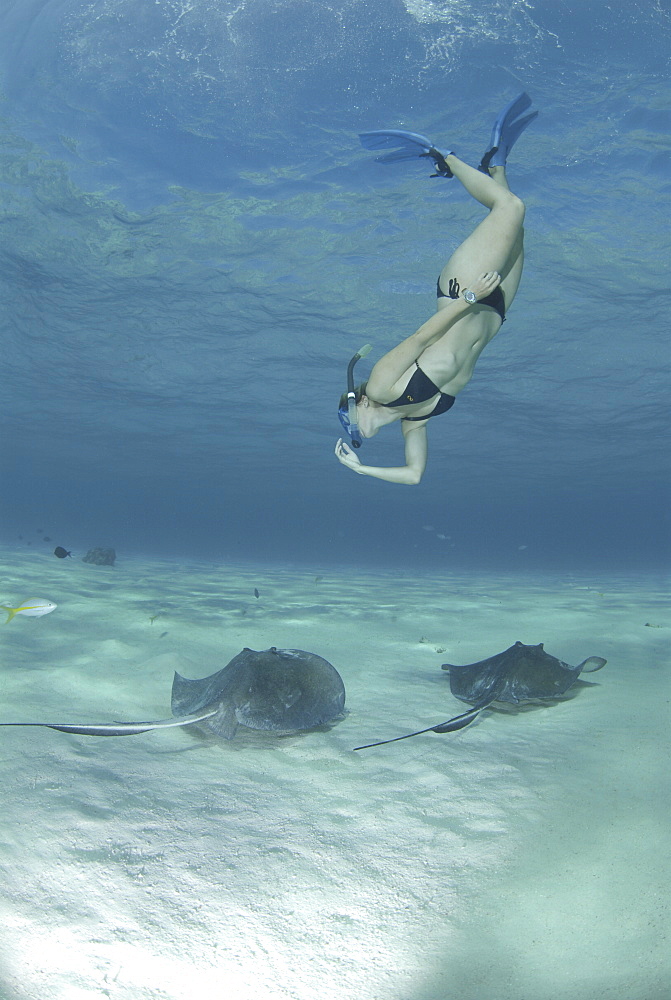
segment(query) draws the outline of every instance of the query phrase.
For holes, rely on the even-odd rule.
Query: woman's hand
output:
[[[340,462],[347,467],[356,472],[360,471],[361,462],[352,449],[341,438],[336,442],[335,454]]]
[[[489,271],[482,274],[473,281],[467,287],[476,295],[476,299],[480,300],[490,294],[501,282],[501,275],[495,271]]]
[[[377,467],[363,464],[349,446],[340,438],[336,444],[335,455],[342,464],[358,474],[375,478],[388,482],[404,485],[415,485],[420,482],[426,466],[427,456],[427,438],[425,426],[413,425],[401,428],[405,441],[405,449],[406,465],[399,467]]]

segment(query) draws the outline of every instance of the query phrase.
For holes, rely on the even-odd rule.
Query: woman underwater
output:
[[[359,136],[366,149],[395,149],[377,159],[383,163],[420,156],[432,159],[438,172],[431,176],[456,177],[469,194],[489,210],[489,214],[451,256],[437,280],[437,312],[414,333],[376,362],[368,381],[354,389],[352,370],[356,361],[370,350],[368,345],[352,358],[348,371],[348,391],[340,400],[339,417],[355,448],[383,427],[400,420],[405,443],[405,466],[379,467],[362,464],[353,450],[341,437],[334,448],[337,459],[352,471],[394,483],[412,485],[420,483],[427,461],[427,421],[451,408],[457,395],[469,381],[481,352],[497,333],[516,294],[522,273],[524,204],[508,187],[505,168],[508,153],[537,112],[520,117],[532,102],[524,92],[508,104],[495,121],[489,147],[477,170],[449,152],[442,154],[423,136],[399,130],[369,132]]]

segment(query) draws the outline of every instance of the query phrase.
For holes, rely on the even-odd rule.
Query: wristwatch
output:
[[[466,301],[471,305],[475,304],[477,301],[477,297],[473,291],[467,289],[463,292],[463,296]]]

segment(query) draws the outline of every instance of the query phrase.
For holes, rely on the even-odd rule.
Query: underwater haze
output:
[[[343,563],[372,567],[661,567],[668,558],[668,431],[669,11],[664,3],[431,0],[190,0],[94,0],[5,0],[0,14],[3,412],[3,541],[23,545],[39,524],[74,551],[112,544],[118,553]],[[420,486],[407,489],[353,475],[333,455],[347,360],[367,340],[375,346],[362,369],[418,327],[434,309],[435,279],[445,260],[483,215],[457,182],[430,178],[422,161],[383,167],[358,146],[359,130],[408,127],[477,165],[486,147],[493,117],[507,100],[525,88],[541,113],[514,149],[509,165],[510,184],[527,202],[526,274],[507,322],[450,414],[430,426],[430,463]],[[400,434],[387,431],[364,449],[373,465],[398,465],[402,455]]]
[[[0,478],[0,1000],[668,1000],[671,993],[669,886],[669,368],[670,91],[671,13],[661,0],[0,0]],[[512,149],[507,176],[527,205],[525,274],[507,319],[450,412],[428,423],[429,463],[421,484],[408,488],[353,474],[334,455],[349,359],[368,342],[356,379],[433,314],[438,272],[485,213],[455,179],[431,178],[427,160],[379,164],[357,134],[376,129],[413,130],[476,166],[486,151],[495,115],[524,90],[540,113]],[[94,735],[169,719],[174,673],[193,682],[217,673],[243,649],[317,654],[337,669],[346,691],[345,716],[307,731],[240,728],[231,740],[190,723],[120,737]],[[466,729],[435,729],[465,712],[442,665],[490,664],[517,642],[543,648],[575,674],[592,657],[606,663],[551,699],[535,654],[522,685],[541,702],[486,704]],[[399,466],[402,435],[393,429],[363,443],[359,456],[373,466]]]

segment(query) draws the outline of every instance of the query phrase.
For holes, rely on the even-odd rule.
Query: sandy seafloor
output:
[[[35,728],[0,730],[2,891],[0,985],[1,1000],[141,1000],[211,998],[239,1000],[574,1000],[661,1000],[671,995],[668,843],[669,616],[665,582],[659,576],[453,573],[416,578],[324,568],[289,568],[123,559],[112,569],[21,550],[4,549],[0,604],[40,597],[58,602],[57,611],[38,620],[19,617],[0,627],[2,654],[1,720],[88,721],[159,719],[169,716],[173,669],[195,678],[218,670],[243,648],[297,647],[322,654],[338,668],[346,684],[349,715],[329,730],[285,737],[242,731],[230,743],[180,728],[119,739],[76,736]],[[442,662],[466,663],[492,655],[520,639],[575,665],[592,654],[609,662],[554,706],[485,714],[463,733],[426,736],[354,754],[353,746],[441,722],[464,709],[451,695]]]

